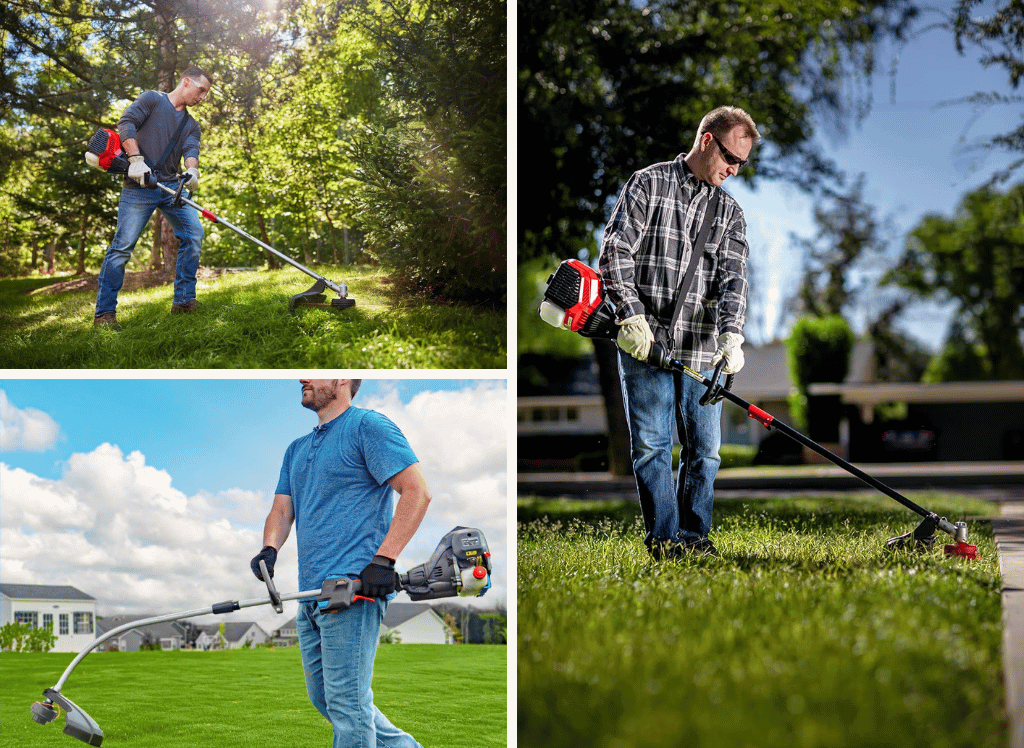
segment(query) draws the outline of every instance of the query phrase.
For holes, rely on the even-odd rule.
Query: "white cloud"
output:
[[[226,599],[252,599],[264,596],[267,590],[249,571],[249,561],[262,545],[262,522],[270,507],[270,496],[238,488],[188,495],[175,487],[172,472],[150,464],[140,451],[125,453],[117,446],[103,443],[90,452],[71,455],[59,480],[46,479],[0,462],[0,548],[0,575],[5,581],[35,584],[70,584],[96,597],[100,615],[162,613],[201,608]],[[406,405],[394,396],[359,404],[382,411],[399,425],[416,451],[434,498],[422,527],[397,562],[402,571],[428,560],[443,534],[458,524],[480,528],[489,542],[494,568],[491,591],[473,604],[488,607],[507,596],[507,504],[506,391],[503,384],[486,383],[460,392],[432,392],[419,395]],[[296,603],[290,602],[279,616],[268,606],[247,609],[213,620],[255,620],[270,632],[295,614]],[[275,582],[282,593],[296,591],[297,570],[296,545],[292,537],[282,550],[275,571]]]
[[[43,411],[33,408],[20,409],[11,403],[4,391],[0,389],[0,451],[21,450],[41,452],[54,448],[60,435],[60,427],[52,417]]]

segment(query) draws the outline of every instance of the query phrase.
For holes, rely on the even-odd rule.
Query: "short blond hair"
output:
[[[736,127],[743,128],[745,136],[756,142],[760,139],[760,135],[752,118],[746,111],[738,107],[730,106],[721,106],[712,110],[701,119],[696,138],[698,141],[704,133],[709,132],[717,137],[721,138]]]

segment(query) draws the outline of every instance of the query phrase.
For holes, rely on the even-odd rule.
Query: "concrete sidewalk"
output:
[[[1003,645],[1004,679],[1006,708],[1010,727],[1010,748],[1024,748],[1024,489],[1018,489],[1003,502],[1001,516],[992,520],[999,556],[1000,572],[1002,577]]]

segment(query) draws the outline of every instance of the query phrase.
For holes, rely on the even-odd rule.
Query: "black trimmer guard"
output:
[[[290,297],[288,307],[291,312],[298,306],[316,306],[331,307],[339,310],[349,308],[355,305],[355,299],[347,296],[339,296],[328,303],[326,294],[327,286],[325,280],[319,279],[310,289]]]

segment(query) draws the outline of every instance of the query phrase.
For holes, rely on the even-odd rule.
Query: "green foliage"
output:
[[[650,747],[677,744],[684,733],[686,744],[774,748],[882,745],[1004,746],[1008,736],[1002,684],[1000,579],[995,544],[985,523],[972,523],[972,541],[980,548],[977,562],[944,559],[940,549],[922,555],[886,552],[885,538],[906,532],[917,519],[885,497],[718,500],[712,537],[722,556],[657,564],[648,559],[636,502],[522,501],[518,512],[518,742],[538,748],[573,745]],[[993,513],[991,503],[941,496],[917,498],[950,518]]]
[[[1003,194],[985,186],[965,196],[953,217],[927,215],[908,237],[903,255],[895,268],[882,279],[882,283],[898,285],[918,298],[932,298],[956,303],[954,320],[947,341],[952,348],[929,371],[929,379],[1009,379],[1024,378],[1024,276],[1024,183]]]
[[[855,341],[855,335],[846,320],[840,316],[835,315],[822,318],[801,317],[794,325],[787,343],[791,375],[796,386],[806,394],[809,384],[823,382],[843,382],[848,374],[850,358]]]
[[[347,265],[377,259],[408,289],[445,299],[505,307],[505,6],[497,0],[368,1],[325,6],[313,0],[287,0],[280,5],[217,0],[195,3],[86,0],[64,3],[23,0],[0,12],[6,54],[0,92],[7,106],[0,112],[0,219],[0,273],[39,268],[42,248],[52,249],[54,266],[96,271],[114,229],[119,180],[87,169],[81,160],[85,144],[97,126],[112,126],[128,103],[146,88],[172,89],[184,67],[197,63],[212,73],[214,86],[208,101],[193,111],[203,130],[200,203],[299,260]],[[221,227],[212,227],[204,244],[203,263],[222,267],[279,266],[279,259]],[[387,133],[386,158],[398,158],[403,183],[378,182],[373,152],[379,133]],[[149,233],[144,233],[135,261],[146,263]],[[169,241],[162,252],[169,257],[177,247]],[[355,162],[368,149],[368,163]],[[157,268],[162,254],[149,258]]]
[[[314,266],[314,270],[347,284],[357,306],[340,311],[305,307],[288,313],[288,297],[309,287],[311,279],[294,269],[230,274],[198,284],[200,311],[189,315],[170,315],[171,289],[167,286],[122,293],[118,314],[123,329],[119,332],[92,328],[95,292],[48,294],[31,292],[54,281],[34,279],[0,280],[0,326],[6,331],[0,340],[0,361],[5,368],[505,368],[506,314],[439,303],[397,304],[390,286],[371,267],[353,266],[341,277],[334,269]]]
[[[49,652],[56,643],[57,637],[53,632],[53,626],[43,627],[33,627],[28,624],[21,624],[9,622],[0,627],[0,650],[19,652]]]
[[[570,257],[605,221],[609,203],[633,171],[690,149],[700,118],[716,105],[731,104],[745,108],[759,125],[765,144],[753,153],[753,164],[743,172],[743,179],[776,178],[809,188],[836,176],[834,166],[822,157],[812,138],[819,117],[837,125],[866,112],[868,101],[857,94],[855,81],[868,79],[874,67],[874,43],[899,31],[915,10],[902,0],[869,0],[853,3],[787,1],[767,6],[754,0],[627,3],[619,0],[594,0],[584,3],[559,3],[548,0],[523,0],[518,5],[518,130],[526,168],[518,201],[520,260],[549,253]]]

